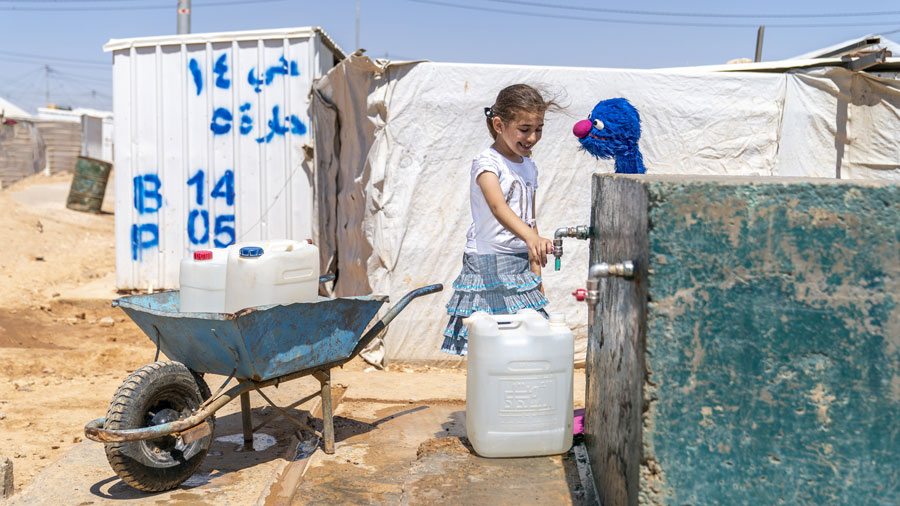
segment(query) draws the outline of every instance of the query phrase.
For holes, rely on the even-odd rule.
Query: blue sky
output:
[[[876,0],[860,4],[832,1],[792,1],[723,2],[707,0],[676,2],[659,0],[613,3],[558,0],[360,0],[360,44],[370,56],[454,62],[632,68],[649,68],[717,64],[739,57],[753,58],[758,25],[766,25],[763,60],[782,59],[867,34],[900,31],[900,3]],[[0,95],[32,113],[48,101],[61,105],[111,109],[111,54],[102,52],[102,45],[111,39],[175,34],[176,28],[176,0],[0,0],[0,29],[4,41],[0,48]],[[355,49],[357,0],[300,1],[296,0],[193,0],[191,27],[193,33],[312,26],[321,26],[347,53]],[[886,35],[896,41],[900,34]]]

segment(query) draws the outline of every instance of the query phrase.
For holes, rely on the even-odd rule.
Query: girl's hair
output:
[[[487,127],[492,138],[496,139],[498,134],[493,126],[493,118],[499,117],[505,124],[514,120],[518,111],[537,114],[546,112],[550,108],[558,108],[559,106],[554,99],[545,99],[540,90],[525,84],[514,84],[503,89],[499,92],[493,106],[485,109]]]

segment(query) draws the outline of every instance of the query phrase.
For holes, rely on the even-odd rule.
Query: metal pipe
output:
[[[190,25],[191,15],[191,0],[178,0],[177,7],[177,34],[187,34],[191,33]]]
[[[599,278],[620,277],[624,279],[631,279],[634,277],[635,267],[633,261],[625,261],[623,262],[611,264],[604,262],[592,265],[589,269],[588,278],[586,284],[586,292],[585,300],[588,305],[588,321],[589,327],[594,325],[596,306],[599,301]]]
[[[443,287],[442,284],[435,284],[413,290],[407,294],[396,304],[392,307],[385,316],[373,325],[365,335],[361,338],[350,356],[355,356],[367,346],[371,340],[375,338],[405,307],[405,306],[415,298],[421,296],[442,291]]]
[[[337,361],[332,364],[322,364],[293,373],[259,382],[249,380],[243,381],[227,390],[219,397],[187,418],[177,421],[144,428],[113,430],[103,428],[105,417],[96,419],[88,423],[85,427],[85,436],[89,439],[99,442],[121,442],[153,439],[184,431],[198,425],[221,408],[242,394],[251,390],[274,386],[304,376],[308,375],[317,370],[346,362],[346,359]]]
[[[630,261],[625,261],[620,263],[610,264],[604,262],[592,265],[589,269],[588,280],[612,277],[621,277],[625,279],[632,279],[634,276],[634,262]]]
[[[251,405],[250,403],[249,392],[244,392],[240,394],[240,399],[242,422],[243,444],[243,451],[253,451],[253,439]]]
[[[325,454],[334,454],[334,436],[333,413],[331,385],[331,377],[330,370],[325,370],[316,372],[314,375],[320,382],[323,429],[324,447]]]
[[[560,270],[561,264],[561,258],[563,254],[563,243],[562,238],[567,237],[571,237],[584,240],[589,238],[592,233],[591,227],[586,225],[580,225],[573,227],[562,227],[557,229],[554,234],[554,244],[552,253],[555,257],[555,270]]]
[[[760,62],[762,61],[761,57],[762,53],[765,25],[760,25],[758,29],[756,45],[754,62]]]
[[[143,428],[115,430],[103,429],[105,418],[100,418],[88,423],[85,427],[85,436],[89,439],[99,442],[118,442],[148,440],[187,430],[199,424],[233,399],[253,388],[253,382],[245,382],[234,386],[206,407],[201,409],[191,416],[181,420]]]

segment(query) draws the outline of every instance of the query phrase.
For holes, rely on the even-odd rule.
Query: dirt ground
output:
[[[106,408],[116,389],[128,373],[154,360],[155,347],[121,310],[111,307],[110,301],[121,295],[115,291],[115,259],[113,202],[109,190],[100,214],[72,211],[64,206],[72,175],[38,176],[28,178],[0,191],[0,311],[0,456],[9,457],[13,463],[15,488],[20,491],[43,467],[57,459],[83,438],[83,427],[88,421],[105,415]],[[367,363],[348,363],[347,368],[365,368]]]
[[[113,217],[112,213],[94,214],[72,211],[65,208],[66,186],[71,180],[71,174],[51,177],[34,176],[0,191],[0,309],[0,454],[12,459],[16,490],[21,489],[43,466],[57,458],[82,438],[83,425],[89,420],[103,415],[111,393],[129,370],[140,366],[153,349],[135,326],[127,321],[121,312],[110,307],[109,300],[114,297],[114,246]]]
[[[84,424],[103,415],[118,386],[130,372],[153,361],[156,347],[120,309],[111,307],[111,300],[125,294],[115,291],[114,201],[108,190],[100,214],[73,211],[64,207],[72,175],[33,176],[0,191],[0,301],[0,457],[8,457],[13,463],[15,490],[20,492],[42,469],[59,460],[83,440]],[[462,375],[463,380],[454,382],[464,387],[464,372],[402,365],[386,368],[385,382],[400,373],[428,373],[415,381],[404,380],[396,383],[414,385],[406,389],[393,384],[388,388],[393,399],[416,399],[416,386],[434,383],[426,392],[443,389],[440,374]],[[375,370],[358,357],[342,367],[350,374],[362,374]],[[358,401],[371,397],[357,377]],[[576,407],[582,406],[583,392],[576,396]]]

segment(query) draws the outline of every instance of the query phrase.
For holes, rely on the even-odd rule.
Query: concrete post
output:
[[[5,499],[10,497],[14,493],[13,462],[7,457],[0,457],[0,499]]]

